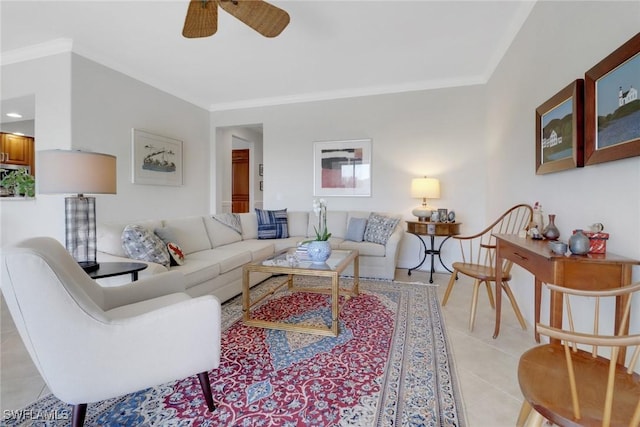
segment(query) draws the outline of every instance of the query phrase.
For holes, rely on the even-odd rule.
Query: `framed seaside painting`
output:
[[[366,139],[355,140],[314,142],[314,196],[371,196],[371,139]]]
[[[637,92],[640,87],[640,32],[585,73],[585,161],[588,165],[636,156],[640,155],[640,99]]]
[[[536,174],[544,174],[583,166],[583,79],[578,79],[564,88],[551,98],[536,109]]]
[[[182,141],[163,136],[153,134],[142,130],[132,129],[132,183],[139,184],[177,186],[182,185],[182,163],[183,159],[182,148]]]

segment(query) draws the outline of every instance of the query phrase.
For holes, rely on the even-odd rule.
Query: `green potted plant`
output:
[[[14,196],[24,195],[26,197],[35,197],[35,178],[28,173],[27,169],[18,169],[10,172],[0,181],[0,185],[12,190]]]

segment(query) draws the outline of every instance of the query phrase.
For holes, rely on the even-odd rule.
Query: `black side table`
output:
[[[431,259],[430,278],[429,283],[433,283],[433,273],[435,272],[434,263],[434,257],[437,255],[441,265],[448,271],[452,272],[443,262],[441,256],[441,249],[444,244],[451,236],[459,234],[460,223],[456,222],[451,223],[439,222],[406,221],[407,225],[407,232],[416,235],[422,244],[424,250],[422,258],[418,265],[408,270],[409,277],[412,271],[417,269],[423,265],[428,255],[430,255]],[[435,236],[441,236],[445,237],[436,250],[435,245]],[[422,236],[429,236],[430,242],[429,248]]]
[[[138,272],[147,268],[147,264],[136,262],[101,262],[98,269],[88,273],[88,274],[93,280],[97,279],[127,274],[131,274],[132,281],[138,281]]]

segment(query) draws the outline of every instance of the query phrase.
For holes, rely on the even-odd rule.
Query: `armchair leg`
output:
[[[82,403],[84,404],[79,404],[73,405],[72,416],[72,427],[81,427],[84,425],[85,415],[86,417],[87,403]]]
[[[488,295],[489,301],[492,308],[493,309],[495,310],[495,304],[493,294],[493,292],[491,288],[491,282],[487,281],[484,281]]]
[[[525,399],[522,404],[520,412],[517,420],[516,427],[524,427],[526,421],[530,414],[532,410],[531,406],[526,399]]]
[[[213,400],[208,372],[202,372],[198,374],[199,381],[206,401],[209,411],[211,412],[215,411],[216,408]]]
[[[469,322],[469,331],[473,331],[476,314],[477,305],[479,288],[481,283],[480,279],[475,279],[473,286],[473,290],[470,315]]]

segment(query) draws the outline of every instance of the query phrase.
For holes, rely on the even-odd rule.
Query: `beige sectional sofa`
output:
[[[314,227],[317,223],[317,217],[311,212],[287,212],[288,238],[276,239],[258,239],[258,226],[256,213],[239,214],[242,234],[210,216],[195,216],[172,219],[163,219],[99,224],[97,232],[98,258],[99,262],[130,261],[122,245],[121,236],[125,227],[130,224],[142,225],[151,232],[158,228],[167,227],[175,237],[176,242],[185,254],[185,264],[168,267],[172,271],[179,271],[185,274],[187,293],[194,297],[211,293],[224,302],[242,292],[242,268],[245,264],[268,256],[279,250],[294,247],[299,243],[314,236]],[[330,241],[332,248],[349,249],[358,249],[360,254],[360,276],[383,279],[393,279],[404,227],[400,220],[385,244],[345,240],[350,218],[368,218],[371,212],[357,211],[328,211],[327,216],[327,227],[332,234]],[[168,270],[164,265],[146,262],[150,267],[140,272],[140,278]],[[131,280],[127,275],[98,280],[104,286],[118,285]],[[252,286],[269,277],[259,274],[251,274]],[[354,274],[350,266],[345,275]],[[396,215],[380,213],[386,216],[400,218]]]

